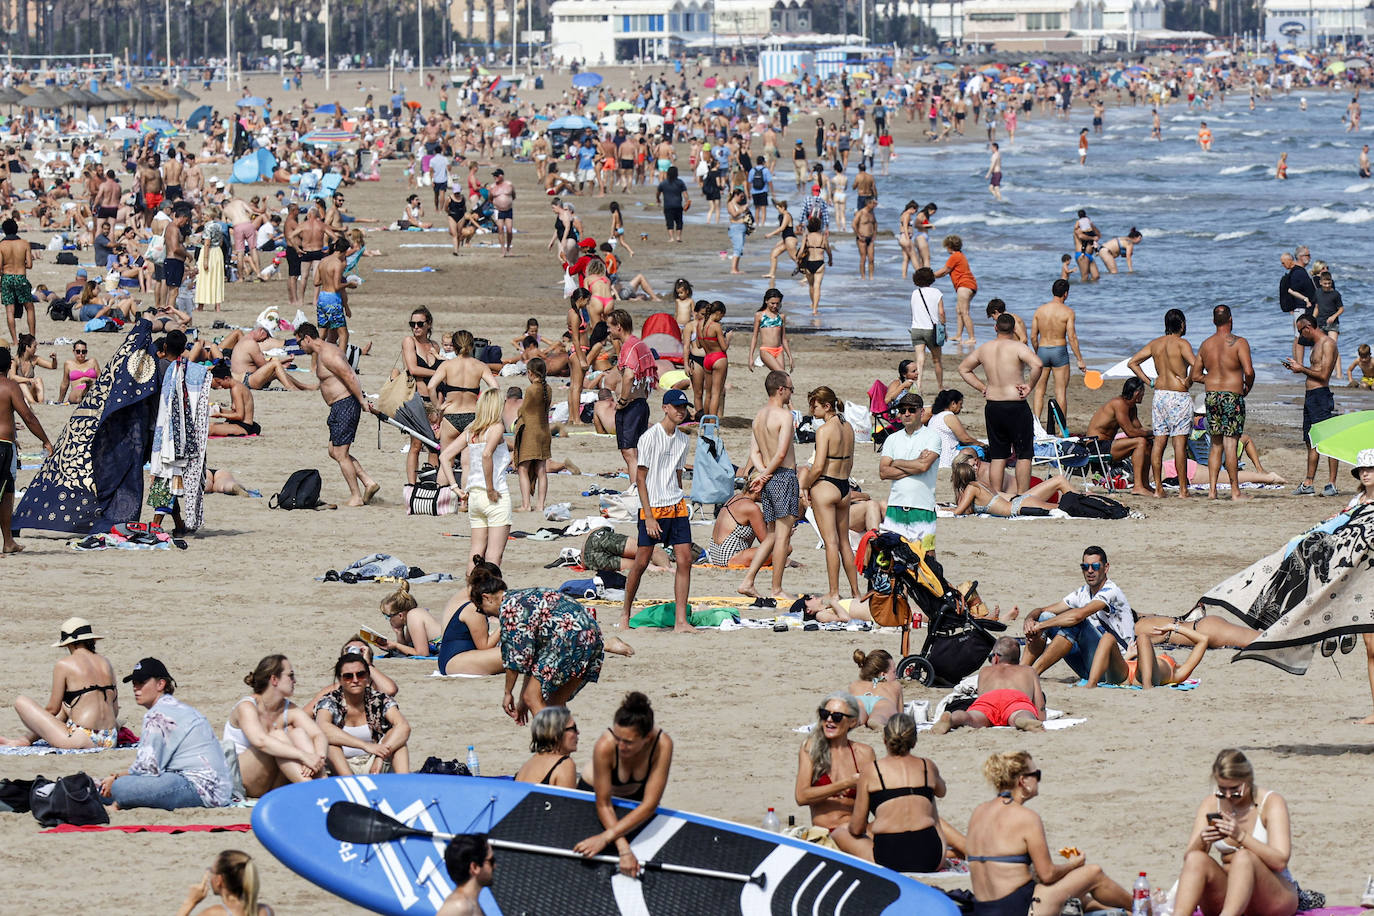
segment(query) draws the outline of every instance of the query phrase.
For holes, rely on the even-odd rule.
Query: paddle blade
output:
[[[1087,370],[1083,376],[1085,386],[1089,389],[1094,390],[1100,389],[1103,384],[1103,378],[1101,372],[1094,370]]]
[[[326,827],[330,836],[340,841],[363,845],[379,844],[411,836],[430,836],[428,832],[409,827],[389,816],[367,806],[347,801],[334,802],[327,812]]]

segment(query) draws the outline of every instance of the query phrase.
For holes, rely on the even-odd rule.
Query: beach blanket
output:
[[[316,581],[342,582],[351,584],[359,582],[397,582],[403,580],[413,583],[425,583],[451,581],[455,578],[447,573],[428,574],[418,567],[411,567],[393,556],[377,553],[361,558],[342,570],[329,570],[322,576],[315,577]]]
[[[245,823],[228,824],[153,825],[81,825],[63,824],[39,832],[44,833],[88,833],[112,831],[130,833],[148,832],[153,833],[176,834],[198,832],[216,833],[221,832],[251,832],[251,824]]]
[[[30,745],[28,746],[0,746],[0,755],[23,756],[55,755],[62,754],[89,754],[101,752],[105,748],[58,748],[47,745]]]
[[[13,528],[81,533],[108,530],[114,524],[135,521],[140,517],[144,489],[143,466],[147,458],[160,384],[149,321],[139,320],[84,392],[80,405],[73,411],[50,456],[46,458],[14,511]]]
[[[172,494],[178,498],[183,524],[191,531],[199,530],[203,523],[204,474],[209,423],[209,373],[205,366],[181,358],[170,364],[165,372],[158,402],[158,414],[153,436],[150,466],[152,477],[168,481]]]
[[[1200,686],[1200,679],[1190,678],[1183,682],[1175,684],[1165,685],[1170,689],[1182,691],[1191,691]],[[1099,682],[1098,687],[1102,688],[1136,690],[1144,690],[1139,684],[1112,684],[1104,682]],[[1075,686],[1086,687],[1087,683],[1086,679],[1080,679]]]
[[[1250,659],[1266,662],[1291,674],[1304,675],[1320,641],[1346,634],[1374,632],[1374,601],[1370,601],[1368,589],[1374,582],[1363,580],[1374,565],[1370,550],[1374,543],[1374,506],[1363,506],[1339,514],[1291,540],[1287,544],[1211,589],[1199,599],[1199,605],[1221,608],[1262,633],[1247,647],[1238,651],[1231,661]]]

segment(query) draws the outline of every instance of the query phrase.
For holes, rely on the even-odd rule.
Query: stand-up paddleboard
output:
[[[849,855],[741,825],[663,808],[630,839],[633,850],[646,869],[640,880],[620,876],[614,862],[592,862],[566,856],[577,842],[602,831],[591,794],[499,779],[431,775],[385,775],[325,779],[278,788],[262,798],[251,814],[254,834],[286,866],[312,882],[358,905],[385,914],[434,914],[453,886],[442,860],[448,835],[480,832],[489,834],[498,852],[493,884],[481,897],[487,914],[618,916],[622,914],[815,914],[956,916],[957,908],[942,892]],[[343,813],[373,815],[383,828],[365,837],[339,824]],[[352,802],[371,811],[343,804],[332,818],[328,813],[336,802]]]

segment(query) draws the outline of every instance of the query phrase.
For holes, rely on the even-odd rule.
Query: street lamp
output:
[[[232,57],[231,56],[231,33],[230,0],[225,0],[225,84],[226,90],[231,90]]]

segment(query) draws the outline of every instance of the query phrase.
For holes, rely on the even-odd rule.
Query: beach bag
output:
[[[305,509],[315,509],[321,504],[319,498],[322,486],[322,480],[319,471],[315,469],[302,469],[292,473],[282,488],[269,502],[269,508],[288,510]]]
[[[382,387],[377,397],[376,406],[386,417],[392,418],[401,405],[409,402],[416,392],[416,383],[413,377],[407,372],[401,371],[388,380]]]
[[[19,813],[27,813],[30,809],[30,796],[36,780],[24,780],[0,779],[0,812]]]
[[[48,315],[50,320],[58,322],[71,320],[72,316],[72,306],[70,302],[62,299],[52,301],[48,308]]]
[[[691,498],[695,503],[720,505],[726,502],[734,495],[735,469],[726,451],[723,440],[720,435],[718,417],[714,415],[704,415],[699,418],[699,435],[694,460]]]
[[[110,819],[107,812],[99,797],[98,787],[92,777],[82,772],[59,778],[56,782],[46,780],[41,777],[36,779],[29,800],[31,813],[42,827],[49,828],[62,824],[85,825],[108,824]]]
[[[1098,519],[1121,519],[1129,516],[1129,509],[1124,504],[1109,497],[1095,494],[1079,494],[1070,492],[1062,494],[1057,507],[1072,517]]]
[[[59,265],[70,266],[75,266],[79,263],[76,253],[69,251],[62,251],[57,254],[55,258],[55,263]]]
[[[403,487],[403,500],[406,506],[406,515],[441,516],[455,514],[458,509],[458,499],[453,490],[447,487],[441,487],[431,482],[421,482],[413,485],[408,484]]]
[[[166,253],[165,241],[162,235],[153,235],[145,252],[144,259],[154,264],[160,265],[164,263],[166,259]]]
[[[869,600],[869,610],[874,622],[881,627],[899,627],[907,625],[911,619],[911,612],[908,600],[899,590],[895,590],[884,593],[874,591]]]

